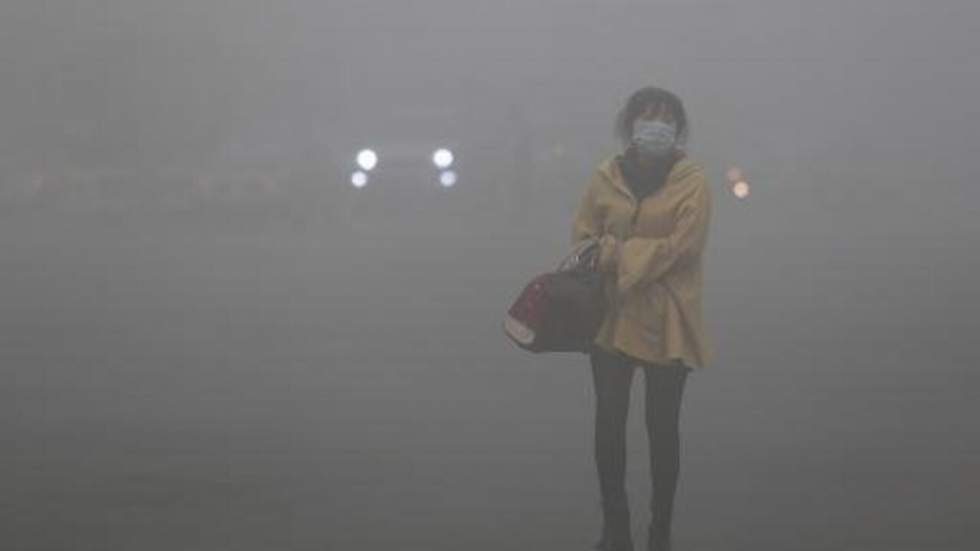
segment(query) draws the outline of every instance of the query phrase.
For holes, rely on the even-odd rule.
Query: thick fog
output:
[[[683,98],[692,124],[688,154],[704,167],[714,200],[704,264],[704,322],[717,359],[689,376],[681,416],[682,463],[674,526],[676,549],[975,549],[980,543],[979,353],[980,191],[980,6],[971,0],[408,1],[404,2],[209,0],[16,0],[0,3],[0,432],[0,548],[18,550],[588,549],[600,529],[592,434],[594,398],[588,360],[583,354],[529,355],[507,340],[500,327],[505,311],[531,277],[554,268],[569,249],[572,214],[598,162],[618,151],[612,122],[629,93],[647,84],[665,87]],[[629,424],[628,487],[637,535],[645,526],[650,488],[640,375],[636,375]],[[430,158],[435,147],[451,148],[458,180],[446,188]],[[359,149],[376,149],[379,161],[362,189],[351,184]],[[740,167],[752,193],[738,200],[725,174]]]

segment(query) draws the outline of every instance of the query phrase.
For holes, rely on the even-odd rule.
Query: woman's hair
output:
[[[648,86],[638,90],[630,96],[616,117],[615,130],[616,135],[625,146],[632,141],[633,122],[650,107],[657,109],[664,104],[672,115],[677,126],[677,143],[681,148],[686,143],[689,133],[687,116],[682,102],[678,96],[667,90],[658,87]]]

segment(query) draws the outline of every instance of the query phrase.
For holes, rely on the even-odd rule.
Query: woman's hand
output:
[[[605,234],[600,237],[599,242],[600,251],[597,266],[597,270],[601,272],[612,271],[616,269],[619,259],[621,247],[621,242],[613,235],[609,234]]]

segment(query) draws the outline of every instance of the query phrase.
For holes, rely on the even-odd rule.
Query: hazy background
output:
[[[599,534],[599,505],[592,456],[592,378],[584,355],[530,356],[508,343],[500,328],[503,313],[528,278],[554,266],[567,249],[572,211],[597,161],[616,151],[611,121],[628,94],[647,83],[667,87],[684,98],[692,123],[691,153],[707,170],[715,202],[705,263],[705,314],[718,360],[689,377],[682,414],[682,468],[674,527],[677,549],[967,550],[980,546],[980,452],[977,332],[980,217],[980,5],[970,0],[405,1],[401,2],[210,0],[14,0],[0,3],[0,504],[0,548],[18,550],[588,549]],[[640,372],[634,380],[628,480],[638,544],[643,541],[649,489]],[[442,190],[427,157],[435,143],[455,149],[459,183]],[[363,190],[349,185],[357,149],[376,147],[382,162]],[[741,202],[728,191],[725,170],[741,166],[753,192]]]

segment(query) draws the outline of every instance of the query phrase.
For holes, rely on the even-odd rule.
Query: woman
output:
[[[702,260],[710,214],[710,195],[702,169],[682,152],[688,133],[687,115],[680,99],[670,91],[648,86],[633,93],[619,113],[616,128],[625,150],[600,162],[575,214],[572,231],[573,244],[590,237],[600,237],[599,269],[607,273],[605,291],[610,306],[590,353],[596,401],[595,422],[595,454],[603,516],[602,536],[594,549],[605,551],[633,550],[629,509],[625,490],[626,426],[631,381],[635,367],[642,367],[646,384],[646,424],[650,445],[650,465],[653,487],[647,547],[649,551],[667,551],[671,548],[670,526],[679,471],[679,417],[682,393],[688,373],[711,362],[712,350],[703,330],[701,312]]]

